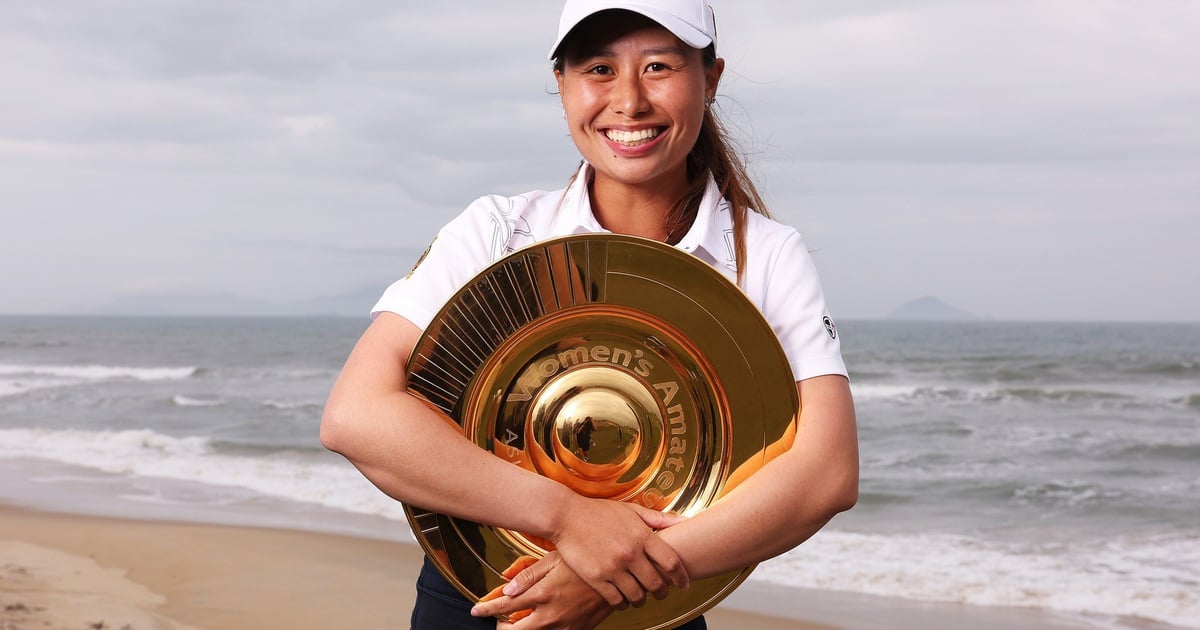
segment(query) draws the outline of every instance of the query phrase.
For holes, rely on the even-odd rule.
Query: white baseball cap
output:
[[[713,10],[706,0],[652,0],[630,1],[592,0],[567,0],[563,8],[557,36],[548,58],[552,60],[556,57],[560,46],[572,29],[589,16],[604,10],[619,9],[638,13],[661,25],[689,46],[699,49],[716,44],[716,28]]]

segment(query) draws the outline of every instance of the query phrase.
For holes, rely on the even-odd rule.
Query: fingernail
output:
[[[510,582],[506,584],[502,590],[503,594],[507,596],[512,596],[517,590],[517,586],[514,582]]]
[[[479,608],[480,607],[476,606],[471,609],[470,613],[471,615],[476,617],[480,616],[479,612]]]

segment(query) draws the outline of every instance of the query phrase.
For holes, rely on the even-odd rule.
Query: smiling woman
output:
[[[626,200],[632,196],[665,200],[672,205],[685,198],[690,180],[686,160],[698,142],[707,109],[716,90],[725,63],[714,56],[712,43],[702,51],[685,45],[671,33],[646,17],[605,10],[582,21],[556,50],[555,74],[572,139],[586,162],[592,166],[591,192],[601,225],[612,230],[674,243],[683,233],[666,233],[667,225],[656,212],[628,212]]]
[[[792,549],[857,500],[858,460],[855,418],[840,347],[811,258],[796,230],[770,219],[739,158],[731,151],[712,107],[726,62],[717,56],[715,13],[704,0],[567,0],[550,55],[566,122],[583,163],[563,191],[482,197],[443,229],[415,269],[388,289],[373,310],[374,321],[353,350],[329,398],[321,428],[322,443],[350,459],[365,476],[390,496],[421,509],[516,532],[552,543],[553,551],[515,576],[499,597],[473,606],[428,563],[420,576],[413,628],[592,628],[620,608],[643,605],[649,595],[660,599],[694,581],[739,569]],[[471,443],[437,412],[407,391],[407,364],[422,333],[446,301],[484,269],[514,251],[558,236],[610,232],[665,242],[701,260],[738,285],[769,324],[791,368],[801,405],[794,444],[705,510],[685,520],[631,503],[581,496],[565,484],[510,464]],[[679,627],[705,628],[702,616]],[[442,474],[446,462],[453,462],[455,475]],[[515,623],[493,619],[514,614]],[[783,379],[790,397],[792,381]]]

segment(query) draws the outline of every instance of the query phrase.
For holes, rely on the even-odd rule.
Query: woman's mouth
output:
[[[626,147],[636,147],[651,141],[661,133],[664,129],[655,127],[632,131],[616,129],[607,129],[603,131],[605,137],[611,141]]]

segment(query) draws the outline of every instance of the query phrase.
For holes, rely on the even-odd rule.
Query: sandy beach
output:
[[[159,522],[46,513],[0,505],[0,630],[64,629],[165,630],[406,628],[413,597],[413,588],[421,557],[418,547],[402,543],[288,530]],[[723,606],[708,613],[711,628],[816,629],[830,627],[781,617],[771,617]]]
[[[324,397],[364,323],[340,319],[0,317],[0,630],[55,628],[406,628],[419,556],[401,509],[344,459],[323,449],[316,438]],[[863,479],[859,504],[798,548],[765,563],[708,617],[713,628],[830,627],[846,630],[922,630],[926,628],[1163,630],[1200,627],[1198,516],[1194,476],[1197,399],[1195,361],[1177,353],[1200,337],[1198,325],[1138,326],[996,322],[947,327],[890,322],[849,322],[842,327],[861,341],[850,362],[867,367],[854,393],[862,424]]]

